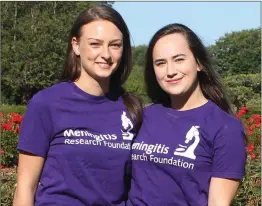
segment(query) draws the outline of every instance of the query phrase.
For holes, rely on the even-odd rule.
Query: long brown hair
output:
[[[62,77],[62,81],[73,81],[77,80],[80,76],[81,72],[80,61],[80,57],[76,56],[73,50],[72,46],[71,41],[73,37],[79,38],[81,34],[81,27],[93,21],[98,20],[106,20],[111,22],[122,32],[123,36],[123,52],[121,60],[118,68],[112,75],[110,79],[110,91],[114,91],[119,92],[122,96],[125,104],[130,115],[134,122],[136,130],[140,128],[142,121],[142,104],[140,98],[139,98],[133,94],[126,93],[122,86],[127,80],[132,68],[131,62],[132,58],[132,54],[129,31],[127,26],[121,15],[115,10],[108,6],[104,5],[97,5],[87,9],[80,14],[76,19],[71,29],[69,37],[66,57]]]
[[[171,102],[170,97],[159,85],[156,79],[155,73],[153,67],[153,50],[156,43],[159,39],[167,35],[177,33],[182,34],[186,39],[188,43],[189,47],[195,58],[197,62],[202,69],[198,74],[198,80],[202,91],[205,97],[209,99],[219,106],[223,110],[229,114],[233,114],[230,104],[225,91],[221,82],[218,75],[214,69],[209,55],[205,47],[199,38],[192,30],[185,26],[181,24],[170,24],[157,31],[150,41],[147,51],[146,56],[145,77],[144,75],[147,93],[153,103],[158,103],[170,106]]]

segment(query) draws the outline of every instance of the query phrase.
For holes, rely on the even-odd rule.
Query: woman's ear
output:
[[[202,69],[198,64],[197,69],[197,70],[199,73]]]
[[[199,62],[197,60],[197,70],[198,72],[202,71],[202,67],[203,68]]]
[[[76,38],[77,37],[73,37],[71,42],[73,50],[77,57],[78,56],[80,55],[79,44]]]

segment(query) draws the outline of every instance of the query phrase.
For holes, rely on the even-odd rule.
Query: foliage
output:
[[[26,106],[22,105],[10,105],[4,104],[0,106],[2,106],[1,112],[2,111],[4,113],[8,113],[12,112],[22,114],[24,114],[26,110]]]
[[[1,59],[2,91],[4,97],[9,97],[8,103],[25,104],[32,96],[36,92],[53,84],[59,80],[62,72],[62,68],[66,51],[68,34],[75,19],[83,10],[95,4],[101,4],[101,2],[61,2],[57,1],[35,2],[28,1],[22,2],[9,2],[5,1],[1,3],[1,24],[2,52]]]
[[[261,171],[261,167],[260,156],[255,159],[251,159],[250,154],[247,161],[246,170],[246,175],[244,178],[237,195],[233,203],[234,206],[255,206],[260,205],[261,197],[260,198],[261,192],[261,177],[260,173]]]
[[[260,28],[255,29],[251,29],[228,33],[221,37],[216,41],[215,45],[212,45],[207,48],[215,62],[215,66],[219,73],[224,76],[231,75],[240,74],[244,74],[253,73],[251,74],[259,73],[261,69],[261,35]],[[145,64],[147,45],[140,45],[132,48],[133,52],[133,64],[144,67]]]
[[[133,64],[138,66],[143,67],[145,66],[146,53],[147,47],[146,45],[140,45],[132,48],[133,56]]]
[[[245,107],[242,107],[237,116],[237,117],[241,119],[246,129],[247,137],[248,135],[247,156],[246,173],[241,185],[241,186],[235,199],[233,205],[244,206],[256,206],[260,204],[261,198],[260,199],[261,191],[261,174],[260,176],[261,168],[261,161],[260,163],[261,155],[261,133],[260,129],[261,123],[261,116],[257,114],[249,115],[249,109]]]
[[[258,73],[261,71],[261,34],[260,27],[256,29],[242,30],[243,31],[228,33],[226,34],[217,41],[216,41],[215,45],[209,47],[209,51],[214,58],[216,63],[217,69],[220,74],[224,76],[229,75],[239,74]]]
[[[2,77],[2,102],[8,104],[26,104],[29,99],[38,91],[51,85],[59,81],[64,60],[68,34],[75,18],[81,11],[90,6],[96,4],[105,4],[112,6],[113,2],[32,2],[1,2],[1,24],[2,52],[1,59],[2,67],[1,71]],[[219,39],[214,46],[209,47],[210,52],[216,61],[217,67],[220,72],[225,78],[226,83],[229,87],[231,97],[237,109],[242,105],[251,106],[257,105],[257,111],[260,110],[260,84],[258,72],[260,71],[260,34],[259,29],[251,29],[227,34]],[[127,90],[137,92],[147,102],[149,101],[145,94],[143,83],[143,70],[145,63],[145,57],[147,45],[140,45],[132,48],[133,52],[133,61],[134,69],[126,85]],[[245,74],[248,76],[230,76],[237,73],[256,73],[254,77],[252,74]]]
[[[1,166],[10,167],[17,165],[18,157],[17,145],[18,141],[18,135],[20,131],[20,125],[24,117],[16,113],[11,112],[11,113],[6,114],[0,113],[1,117],[1,151],[0,149],[1,155]]]
[[[146,94],[144,86],[144,78],[142,74],[142,68],[139,66],[137,66],[135,65],[127,81],[124,86],[124,87],[128,92],[132,92],[138,95],[143,101],[146,105],[149,101],[149,99]]]
[[[261,101],[260,103],[261,95],[261,77],[259,73],[254,74],[244,74],[232,75],[224,77],[222,81],[226,88],[229,95],[228,95],[231,102],[234,106],[237,112],[243,105],[248,107],[252,107],[252,112],[256,113],[260,113],[261,109]],[[143,71],[143,67],[135,65],[128,80],[125,85],[126,90],[134,92],[143,99],[145,103],[149,103],[150,100],[147,96],[145,89]]]
[[[249,106],[253,106],[252,110],[258,112],[260,112],[260,105],[261,94],[260,96],[261,90],[261,77],[259,73],[255,73],[257,74],[240,74],[236,75],[228,76],[223,79],[223,82],[226,87],[227,88],[229,93],[229,97],[233,105],[239,110],[242,105]]]
[[[0,174],[1,182],[1,206],[10,206],[12,205],[14,193],[16,181],[16,175],[15,168],[13,169],[14,168],[8,169],[10,168],[4,168],[6,169],[2,169]]]

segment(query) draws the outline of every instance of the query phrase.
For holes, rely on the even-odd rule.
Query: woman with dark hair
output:
[[[148,95],[153,103],[144,110],[143,124],[132,146],[132,175],[131,188],[127,205],[145,205],[156,206],[160,205],[171,206],[229,206],[237,191],[240,182],[244,175],[245,161],[246,157],[245,148],[245,134],[241,122],[234,117],[221,83],[212,66],[207,52],[201,41],[193,31],[181,24],[170,24],[159,30],[150,41],[146,56],[145,81]]]
[[[129,184],[128,179],[128,170],[131,157],[131,143],[141,124],[142,108],[140,100],[133,95],[125,93],[122,86],[129,76],[131,69],[131,49],[129,31],[124,21],[118,12],[108,6],[100,5],[89,8],[78,16],[70,32],[68,47],[63,76],[63,81],[39,92],[30,100],[21,128],[18,146],[20,152],[19,158],[17,186],[13,206],[46,206],[50,205],[73,206],[100,205],[125,205]]]

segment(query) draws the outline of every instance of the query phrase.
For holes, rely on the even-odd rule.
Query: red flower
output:
[[[237,118],[239,118],[248,112],[248,108],[246,107],[242,107],[238,113],[237,116]]]
[[[0,154],[4,154],[5,153],[1,148],[0,150]]]
[[[247,130],[247,134],[250,135],[254,134],[253,133],[252,130]]]
[[[257,114],[253,114],[251,118],[253,119],[261,122],[261,116]]]
[[[250,130],[251,130],[255,129],[256,125],[254,125],[254,124],[250,126]]]
[[[255,153],[252,153],[250,157],[252,158],[250,159],[255,159],[256,157]]]
[[[17,114],[14,114],[12,117],[11,122],[19,124],[22,122],[23,118],[23,117]]]
[[[20,128],[18,128],[20,127],[16,128],[16,133],[20,133]]]
[[[241,111],[237,114],[237,116],[235,117],[239,118],[245,114]]]
[[[255,124],[256,129],[257,128],[260,128],[260,124],[262,123],[259,122]]]
[[[245,112],[248,112],[249,111],[247,107],[242,107],[241,110]]]
[[[7,130],[8,131],[12,130],[12,128],[11,124],[6,123],[1,125],[3,130]]]
[[[248,153],[252,152],[254,148],[254,144],[249,144],[247,150]]]
[[[1,163],[0,165],[0,169],[4,168],[4,167]]]
[[[244,124],[244,128],[247,130],[250,130],[250,127],[248,125]]]
[[[254,121],[254,119],[252,118],[248,119],[245,121],[248,123],[253,123]]]
[[[12,112],[10,112],[9,115],[12,116],[16,115],[16,113]]]

